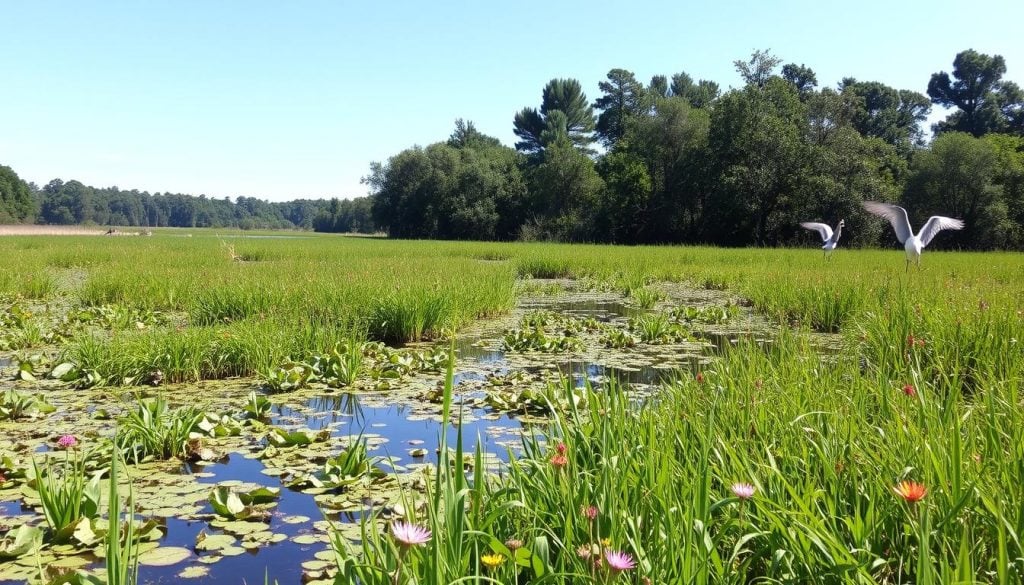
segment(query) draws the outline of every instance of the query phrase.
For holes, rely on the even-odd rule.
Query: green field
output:
[[[840,250],[826,263],[818,249],[744,249],[406,241],[299,234],[258,238],[200,230],[156,230],[153,237],[0,237],[0,429],[0,500],[29,505],[17,525],[0,519],[0,580],[39,578],[31,559],[69,558],[102,545],[106,531],[96,524],[92,544],[61,532],[30,469],[68,428],[97,450],[83,450],[82,468],[42,474],[61,486],[108,466],[114,452],[143,500],[147,475],[164,459],[188,458],[204,448],[233,453],[256,445],[266,468],[296,467],[287,449],[307,459],[334,461],[328,487],[301,487],[320,504],[364,490],[390,490],[403,505],[362,507],[360,520],[323,528],[326,554],[304,571],[312,582],[413,583],[605,583],[1017,583],[1024,579],[1024,396],[1024,254],[927,252],[921,269],[905,270],[902,250]],[[502,382],[502,408],[493,399],[473,412],[503,412],[540,425],[547,438],[525,433],[508,464],[494,464],[474,437],[439,432],[469,411],[445,376],[451,349],[470,334],[532,365],[605,355],[620,361],[651,355],[661,361],[703,342],[707,357],[664,377],[655,390],[642,392],[614,381],[574,388],[571,381],[537,375],[508,399],[520,361],[510,357]],[[428,402],[442,441],[423,444],[428,451],[456,449],[449,464],[393,471],[373,458],[389,449],[369,436],[318,446],[315,433],[289,439],[242,410],[266,397],[277,407],[294,406],[318,391],[366,400]],[[608,323],[522,305],[586,297],[630,306],[630,316]],[[430,528],[429,542],[404,547],[392,532],[398,518]],[[928,493],[914,503],[895,491],[903,480],[922,484]],[[253,560],[273,579],[285,569],[261,554]],[[712,333],[732,322],[731,342],[711,347]],[[20,536],[32,546],[15,546],[18,525],[40,528]],[[739,482],[755,488],[749,500],[730,489]],[[286,479],[265,476],[263,484],[278,489]],[[614,552],[627,553],[635,566],[626,569]],[[103,574],[104,563],[90,563],[83,570]],[[177,474],[180,461],[159,469]],[[162,542],[151,533],[143,548]],[[201,541],[188,554],[206,554]],[[105,503],[93,516],[108,517]]]

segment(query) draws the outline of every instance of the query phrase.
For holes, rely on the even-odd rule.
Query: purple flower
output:
[[[65,449],[69,448],[74,447],[79,443],[75,436],[71,435],[63,435],[58,439],[57,444],[58,446]]]

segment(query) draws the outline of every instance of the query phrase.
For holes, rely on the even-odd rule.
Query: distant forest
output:
[[[542,88],[540,106],[527,106],[510,118],[518,141],[512,148],[478,131],[472,122],[459,120],[447,141],[411,147],[369,168],[370,196],[354,200],[267,202],[242,197],[235,200],[91,188],[74,181],[54,181],[41,189],[22,183],[11,170],[0,166],[0,222],[81,223],[156,226],[219,226],[315,229],[321,231],[384,231],[397,238],[654,243],[701,243],[731,246],[806,244],[818,237],[798,227],[800,221],[846,222],[843,245],[892,245],[892,230],[861,210],[864,200],[894,201],[906,207],[916,227],[934,213],[964,219],[966,230],[943,234],[934,245],[970,249],[1021,249],[1024,245],[1024,89],[1007,79],[1004,57],[965,50],[955,56],[952,71],[932,73],[924,93],[846,77],[833,87],[820,87],[813,68],[783,61],[764,50],[734,64],[745,85],[725,92],[715,80],[696,80],[684,72],[655,76],[645,84],[626,69],[612,69],[599,85],[600,95],[591,103],[576,79],[553,79]],[[935,104],[953,109],[947,118],[933,125],[930,143],[922,126]]]
[[[95,188],[73,180],[66,183],[57,178],[40,189],[32,183],[24,183],[10,167],[0,166],[0,223],[32,223],[66,225],[77,224],[112,226],[169,227],[201,227],[253,229],[299,229],[329,232],[348,232],[371,233],[378,231],[372,217],[371,203],[368,197],[345,200],[313,200],[301,199],[288,202],[269,202],[249,197],[237,197],[233,202],[228,198],[219,199],[173,193],[156,193],[122,190],[116,187]]]

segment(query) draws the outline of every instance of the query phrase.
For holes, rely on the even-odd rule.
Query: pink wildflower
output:
[[[58,439],[57,444],[60,447],[65,449],[69,448],[74,447],[79,443],[76,437],[72,435],[63,435]]]
[[[611,571],[620,572],[632,569],[635,567],[634,560],[630,554],[624,552],[607,550],[605,553],[605,559]]]
[[[557,454],[551,458],[550,462],[552,466],[559,470],[565,467],[568,462],[567,457],[563,454]]]
[[[556,451],[560,454],[564,455],[567,451],[568,447],[567,446],[564,442],[559,442],[556,446]]]
[[[734,483],[730,488],[734,496],[743,500],[751,498],[757,489],[751,484],[747,483]]]
[[[914,386],[910,384],[905,384],[902,389],[904,394],[908,396],[912,397],[916,395],[916,390]]]
[[[583,508],[582,512],[584,516],[585,516],[591,521],[595,520],[599,512],[597,506],[591,505]]]

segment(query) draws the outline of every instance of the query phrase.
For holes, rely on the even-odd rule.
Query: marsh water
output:
[[[455,339],[454,395],[459,415],[444,426],[439,405],[421,397],[442,382],[442,374],[418,374],[392,391],[380,393],[348,393],[323,389],[276,396],[269,424],[286,429],[307,429],[331,434],[324,444],[336,446],[357,437],[365,439],[383,471],[405,473],[440,463],[439,435],[444,427],[450,446],[460,434],[467,453],[479,446],[489,467],[499,467],[519,451],[523,434],[544,433],[543,419],[517,412],[494,410],[484,399],[493,380],[514,375],[533,385],[556,384],[601,385],[613,378],[630,386],[639,396],[655,392],[659,384],[710,358],[718,347],[743,335],[764,334],[749,314],[731,327],[708,328],[697,342],[644,346],[616,350],[589,343],[586,350],[564,354],[508,352],[503,347],[500,334],[525,314],[541,310],[560,315],[625,326],[631,318],[643,313],[618,295],[607,293],[565,294],[560,296],[525,298],[507,318],[481,323]],[[315,494],[285,486],[273,462],[259,458],[264,445],[233,441],[220,458],[202,465],[182,464],[168,473],[181,475],[182,492],[192,494],[187,513],[160,513],[163,533],[159,547],[178,547],[191,551],[186,559],[168,566],[141,566],[140,582],[167,583],[186,578],[197,583],[257,583],[268,577],[281,583],[328,582],[332,562],[326,522],[351,529],[368,510],[390,505],[385,498],[368,497],[345,505],[341,510],[321,506]],[[215,486],[259,485],[284,488],[261,530],[278,536],[272,542],[244,548],[232,548],[230,554],[196,550],[197,540],[224,531],[209,520],[216,515],[204,495]],[[7,494],[9,501],[0,501],[0,521],[25,521],[33,512]],[[240,401],[256,381],[210,386],[201,392],[237,395]],[[145,481],[140,495],[161,492],[157,475],[146,492]],[[55,418],[54,427],[79,415],[68,410]],[[5,380],[10,379],[11,358],[0,357]],[[175,503],[148,504],[147,509],[174,508]],[[701,292],[701,303],[722,302]],[[0,583],[7,576],[0,561]],[[98,405],[86,402],[89,413]],[[323,458],[327,452],[320,451],[314,457]]]

